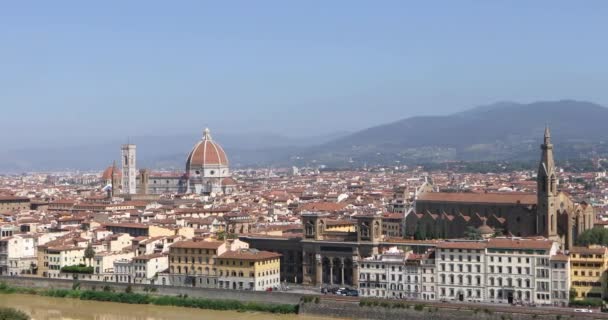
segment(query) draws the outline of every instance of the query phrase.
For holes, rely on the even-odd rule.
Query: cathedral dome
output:
[[[205,129],[203,137],[193,148],[187,159],[187,169],[195,167],[200,167],[202,168],[212,166],[228,166],[228,159],[222,147],[211,139],[210,129]]]
[[[120,169],[116,168],[113,166],[108,166],[110,167],[106,168],[102,174],[101,179],[103,181],[108,181],[112,179],[113,170],[115,169],[116,171],[116,178],[121,178],[122,176]]]

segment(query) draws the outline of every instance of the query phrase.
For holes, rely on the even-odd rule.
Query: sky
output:
[[[66,1],[6,1],[0,3],[0,148],[24,148],[43,145],[68,145],[109,138],[201,132],[203,128],[239,134],[276,133],[288,136],[316,136],[341,131],[352,131],[412,116],[447,114],[498,101],[532,102],[537,100],[572,99],[591,101],[608,106],[608,42],[605,38],[608,27],[608,1],[426,1],[359,1],[355,0],[257,1]]]

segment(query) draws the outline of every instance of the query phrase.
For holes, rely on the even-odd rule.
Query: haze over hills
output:
[[[174,169],[183,170],[186,157],[194,145],[202,137],[202,129],[200,133],[157,136],[141,136],[123,140],[115,139],[104,141],[96,140],[86,144],[77,144],[70,146],[25,148],[14,150],[7,150],[0,154],[0,172],[18,173],[26,171],[42,171],[65,170],[100,170],[112,164],[113,160],[119,160],[121,145],[129,141],[137,145],[137,161],[139,167]],[[232,134],[212,131],[213,137],[217,139],[228,153],[233,166],[243,166],[268,163],[274,158],[284,157],[287,152],[329,141],[348,134],[347,132],[337,132],[327,135],[304,137],[289,137],[272,133]]]
[[[417,116],[347,134],[342,132],[320,137],[292,138],[270,133],[239,135],[219,133],[213,136],[224,146],[234,167],[262,165],[300,165],[323,164],[335,166],[370,164],[419,163],[458,160],[484,161],[501,160],[536,160],[545,124],[550,125],[558,159],[588,158],[591,154],[608,155],[608,132],[603,128],[608,121],[608,109],[594,103],[570,100],[523,103],[501,102],[445,116]],[[27,149],[5,152],[0,158],[0,172],[71,169],[99,170],[118,158],[120,145],[126,141],[107,141],[72,147]],[[131,140],[138,145],[138,165],[142,167],[182,169],[187,155],[200,135],[192,134],[149,137],[135,137]]]
[[[321,162],[340,162],[351,158],[355,162],[364,162],[368,163],[398,161],[407,163],[433,161],[460,160],[521,160],[536,159],[544,128],[546,124],[550,126],[558,157],[569,158],[588,156],[590,152],[606,153],[604,141],[608,140],[608,133],[604,128],[608,120],[608,109],[594,103],[570,100],[536,102],[527,104],[504,102],[474,108],[466,111],[444,116],[421,116],[409,118],[363,130],[308,150],[308,157],[317,159]]]

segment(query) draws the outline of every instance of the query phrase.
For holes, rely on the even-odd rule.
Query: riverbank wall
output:
[[[329,316],[341,318],[352,319],[395,320],[407,319],[412,320],[534,320],[551,320],[608,319],[608,315],[599,313],[578,313],[538,309],[534,310],[508,306],[497,307],[493,306],[482,306],[478,308],[438,306],[434,304],[412,304],[407,307],[392,308],[388,307],[377,307],[359,306],[360,303],[321,299],[316,302],[302,303],[299,309],[300,313],[318,316]]]
[[[78,280],[55,279],[31,277],[10,277],[0,276],[0,281],[14,287],[53,289],[72,289],[75,282],[78,282],[80,290],[101,290],[106,286],[117,292],[125,292],[127,287],[131,287],[132,292],[146,294],[164,296],[183,296],[187,295],[188,297],[215,300],[234,300],[244,302],[254,302],[270,304],[282,304],[295,305],[299,304],[302,295],[298,294],[283,292],[264,292],[202,288],[177,287],[169,286],[152,286],[148,285],[105,282]],[[154,293],[149,290],[151,287],[155,288]]]
[[[518,307],[506,305],[470,305],[435,302],[378,300],[380,305],[360,302],[357,298],[321,296],[308,296],[296,293],[276,292],[237,291],[221,289],[157,286],[104,282],[26,277],[10,277],[0,276],[0,281],[14,287],[44,289],[71,289],[77,281],[80,290],[91,290],[102,291],[106,285],[116,292],[125,292],[130,285],[132,292],[160,296],[187,296],[191,298],[196,298],[214,300],[234,300],[242,302],[254,302],[266,304],[289,305],[299,305],[298,314],[349,319],[392,320],[429,320],[533,320],[608,319],[608,314],[597,313],[576,313],[571,309],[555,309]],[[148,289],[155,288],[153,292]]]

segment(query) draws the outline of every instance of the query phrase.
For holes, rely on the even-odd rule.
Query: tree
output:
[[[481,232],[476,228],[471,226],[468,226],[465,232],[465,235],[467,239],[472,240],[481,240],[482,238]]]
[[[414,237],[415,240],[424,240],[427,238],[426,229],[426,225],[418,221],[416,228],[416,231]]]
[[[575,300],[576,296],[577,295],[576,290],[571,288],[569,292],[569,300],[571,301]]]
[[[593,229],[587,230],[580,234],[576,240],[576,244],[580,246],[598,245],[602,245],[604,246],[608,245],[608,229],[604,228],[591,228]]]
[[[85,248],[84,256],[88,261],[89,262],[89,266],[91,266],[91,258],[92,260],[95,256],[95,252],[91,244],[89,243],[86,249]]]

